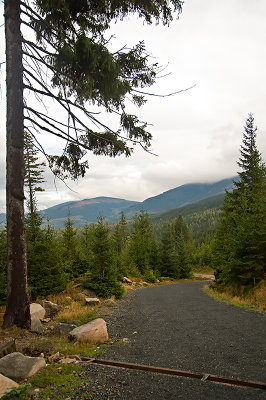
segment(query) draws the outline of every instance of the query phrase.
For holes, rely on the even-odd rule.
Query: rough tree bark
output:
[[[11,327],[14,324],[22,328],[29,328],[30,316],[29,299],[27,287],[27,272],[26,249],[24,218],[24,160],[23,156],[24,138],[23,103],[23,77],[22,54],[22,38],[20,30],[20,1],[16,0],[5,0],[5,7],[6,60],[7,106],[7,181],[6,185],[7,207],[7,229],[8,251],[8,288],[7,305],[4,319],[3,328]]]

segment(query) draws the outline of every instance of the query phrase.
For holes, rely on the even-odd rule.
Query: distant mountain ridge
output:
[[[132,206],[128,209],[126,211],[128,215],[131,215],[142,209],[142,208],[146,210],[150,213],[156,213],[178,208],[190,204],[195,203],[206,198],[216,196],[224,193],[226,189],[230,190],[233,185],[233,181],[234,177],[230,179],[226,179],[213,183],[202,183],[188,184],[180,186],[162,193],[156,196],[147,199],[142,202]]]
[[[51,223],[55,219],[63,219],[65,220],[69,212],[72,218],[77,222],[80,218],[84,223],[88,222],[88,223],[97,221],[98,216],[101,215],[109,220],[116,219],[120,219],[120,213],[129,207],[137,204],[137,202],[118,198],[105,197],[101,197],[91,198],[78,201],[72,201],[56,205],[40,212],[45,218],[49,218]]]
[[[164,192],[156,196],[151,197],[141,202],[127,200],[119,198],[105,197],[88,198],[80,201],[71,201],[59,204],[41,211],[42,216],[49,219],[49,223],[56,228],[60,228],[64,226],[65,221],[69,212],[76,226],[80,226],[86,223],[96,222],[99,215],[101,215],[111,222],[119,220],[121,211],[123,211],[128,219],[132,218],[136,213],[142,209],[147,210],[149,214],[163,213],[172,210],[191,204],[198,202],[205,199],[224,194],[225,189],[230,190],[233,186],[233,180],[238,179],[236,178],[222,180],[214,183],[200,183],[188,184],[177,187]]]

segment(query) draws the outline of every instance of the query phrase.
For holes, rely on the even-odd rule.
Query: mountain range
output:
[[[208,184],[204,183],[186,184],[164,192],[156,196],[148,198],[142,202],[131,201],[118,198],[104,197],[99,197],[77,201],[73,201],[60,204],[41,211],[44,218],[49,218],[51,224],[58,228],[63,227],[68,213],[69,212],[76,226],[80,226],[86,223],[96,222],[99,215],[101,215],[111,222],[119,220],[121,211],[123,211],[127,219],[131,218],[142,209],[147,210],[149,214],[154,214],[166,212],[191,204],[199,202],[202,200],[224,194],[226,188],[229,190],[233,187],[233,179],[227,179],[213,183]]]
[[[96,222],[99,215],[104,217],[111,222],[119,220],[121,211],[123,211],[127,219],[130,219],[142,209],[147,210],[149,214],[156,214],[169,213],[169,217],[176,214],[180,208],[185,210],[187,205],[195,203],[196,204],[202,200],[210,198],[210,204],[212,204],[212,199],[216,196],[223,195],[226,189],[230,190],[233,185],[233,180],[238,178],[231,178],[212,183],[201,183],[187,184],[171,189],[160,194],[149,198],[142,202],[132,201],[119,198],[105,197],[100,197],[85,199],[78,201],[72,201],[59,204],[41,211],[44,220],[49,219],[49,223],[56,228],[62,228],[69,212],[74,222],[74,226],[81,226],[87,223]],[[6,215],[1,213],[0,217],[2,221]],[[220,203],[223,200],[219,199]]]

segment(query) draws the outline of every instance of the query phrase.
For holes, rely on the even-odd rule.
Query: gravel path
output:
[[[266,316],[217,302],[203,293],[201,289],[206,282],[185,283],[152,287],[129,292],[119,303],[112,315],[106,318],[109,334],[114,343],[110,348],[106,349],[102,358],[186,370],[194,372],[207,373],[229,377],[266,382]],[[139,400],[160,399],[253,399],[266,399],[265,391],[254,389],[243,389],[189,379],[170,377],[143,372],[133,371],[91,365],[84,367],[83,373],[88,377],[91,399],[135,399]],[[119,339],[124,339],[125,344],[118,343]]]

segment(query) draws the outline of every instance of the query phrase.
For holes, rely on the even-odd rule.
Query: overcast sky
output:
[[[168,98],[150,97],[144,107],[134,110],[144,120],[152,124],[149,129],[153,136],[152,150],[159,156],[157,158],[138,149],[129,159],[122,156],[114,159],[88,155],[90,168],[86,176],[77,183],[68,181],[71,190],[58,181],[55,186],[51,172],[47,171],[45,175],[45,192],[38,194],[38,203],[40,210],[65,201],[102,196],[108,196],[140,201],[172,188],[188,183],[216,181],[236,175],[238,169],[237,164],[245,121],[249,113],[253,112],[258,129],[257,145],[265,161],[266,146],[266,0],[225,0],[221,1],[205,0],[186,0],[184,4],[183,11],[178,21],[173,21],[170,27],[143,25],[142,21],[132,18],[128,19],[113,26],[109,33],[116,34],[115,49],[125,45],[131,46],[141,40],[145,41],[147,50],[152,53],[156,62],[167,67],[168,76],[161,79],[149,90],[154,93],[165,94],[197,85],[192,89]],[[0,73],[1,85],[0,158],[0,212],[4,212],[5,202],[5,118],[4,67]],[[1,27],[1,62],[4,58],[3,39],[3,27]],[[48,147],[53,148],[55,142],[47,139]],[[101,116],[109,122],[110,117]]]

